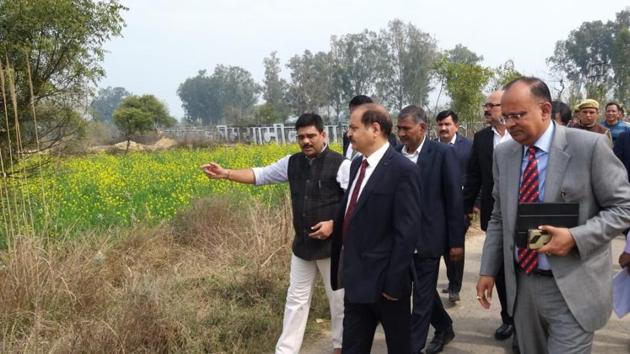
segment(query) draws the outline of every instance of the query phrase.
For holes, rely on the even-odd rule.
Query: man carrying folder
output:
[[[508,310],[514,317],[519,346],[522,353],[590,353],[594,331],[604,326],[612,311],[611,290],[611,266],[610,240],[630,226],[630,186],[623,165],[613,154],[604,136],[579,130],[566,128],[552,123],[550,93],[546,84],[538,78],[522,77],[506,85],[501,105],[506,126],[514,140],[498,146],[495,150],[493,167],[495,204],[488,227],[481,261],[480,278],[477,285],[477,296],[482,306],[489,308],[494,278],[503,263],[505,270]],[[579,203],[577,226],[569,228],[543,225],[540,230],[550,235],[549,243],[536,250],[516,245],[515,240],[519,205],[530,203]]]

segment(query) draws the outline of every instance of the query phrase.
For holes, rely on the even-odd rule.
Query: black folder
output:
[[[578,225],[579,207],[579,203],[523,203],[518,206],[515,241],[517,247],[522,248],[527,248],[527,237],[529,229],[536,229],[541,225],[549,225],[557,227],[561,227],[570,228]]]

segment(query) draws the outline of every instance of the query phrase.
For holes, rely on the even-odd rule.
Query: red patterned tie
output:
[[[522,177],[519,193],[519,203],[539,203],[539,177],[536,156],[537,147],[531,146],[528,149],[528,162]],[[538,263],[537,251],[527,248],[518,248],[518,265],[528,274],[537,267]]]
[[[354,208],[356,207],[358,197],[365,174],[366,169],[368,165],[367,159],[363,159],[360,169],[359,174],[352,193],[351,198],[349,203],[344,217],[343,228],[343,236],[345,237],[350,221],[353,215]]]

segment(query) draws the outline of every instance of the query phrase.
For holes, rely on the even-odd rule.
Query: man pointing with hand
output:
[[[322,119],[319,115],[307,113],[300,116],[295,125],[301,152],[281,159],[275,163],[265,167],[234,170],[226,169],[215,163],[211,163],[201,166],[204,173],[211,179],[228,179],[236,182],[260,185],[284,182],[288,181],[290,185],[295,236],[292,247],[293,251],[291,262],[290,281],[285,308],[282,333],[276,345],[276,354],[297,354],[300,350],[309,312],[312,288],[317,270],[321,274],[330,305],[333,346],[335,353],[340,353],[342,345],[343,306],[344,290],[332,291],[330,279],[331,235],[333,227],[333,219],[348,183],[350,162],[337,153],[328,148]]]

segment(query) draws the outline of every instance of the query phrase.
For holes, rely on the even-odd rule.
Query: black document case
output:
[[[579,203],[523,203],[518,205],[516,232],[516,237],[515,242],[517,247],[522,248],[527,248],[527,237],[529,229],[536,229],[541,225],[549,225],[557,227],[561,227],[570,228],[578,225],[579,207]]]

